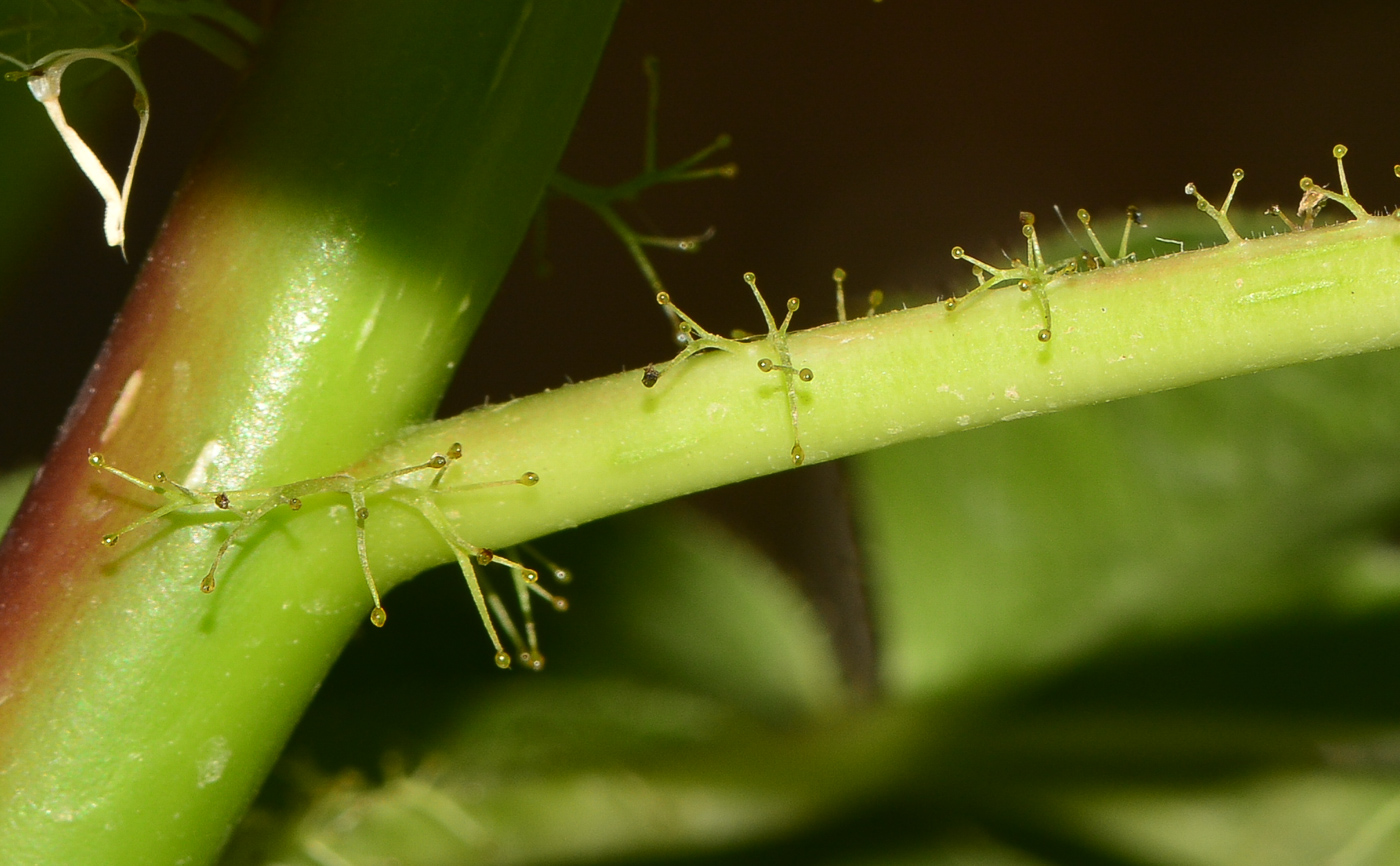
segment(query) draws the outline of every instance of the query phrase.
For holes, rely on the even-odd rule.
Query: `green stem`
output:
[[[459,357],[517,247],[564,147],[615,15],[618,0],[380,3],[364,0],[303,0],[287,3],[215,150],[194,168],[128,303],[0,553],[0,851],[13,863],[203,863],[211,860],[260,784],[317,685],[360,620],[358,608],[335,600],[343,583],[365,590],[353,552],[353,518],[325,503],[308,509],[336,519],[351,542],[348,562],[324,558],[325,539],[260,568],[237,547],[213,597],[193,591],[219,533],[207,525],[151,532],[111,549],[91,543],[149,509],[149,495],[89,468],[86,455],[98,449],[145,479],[158,469],[193,487],[262,485],[322,474],[353,461],[406,426],[430,417]]]
[[[1055,280],[1047,286],[1057,330],[1048,345],[1035,339],[1042,322],[1034,298],[1010,288],[993,291],[949,311],[938,303],[791,334],[793,362],[816,372],[813,383],[798,383],[803,443],[813,463],[913,439],[1285,365],[1400,345],[1400,219],[1372,218],[1339,226],[1228,245]],[[474,411],[415,430],[360,467],[365,474],[412,462],[459,440],[469,451],[449,480],[458,483],[537,472],[542,480],[536,487],[445,494],[443,505],[465,537],[481,546],[502,546],[669,498],[789,468],[792,437],[780,378],[757,370],[757,358],[773,354],[765,342],[754,342],[743,352],[706,354],[670,370],[653,389],[644,388],[638,372],[625,373]],[[388,511],[373,546],[386,565],[382,583],[391,584],[447,558],[424,524],[405,508],[391,525]]]

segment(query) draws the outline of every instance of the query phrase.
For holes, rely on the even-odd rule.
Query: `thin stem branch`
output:
[[[1034,299],[1018,291],[994,291],[951,311],[937,303],[791,334],[792,361],[817,373],[799,392],[804,446],[811,463],[833,459],[895,443],[1284,365],[1400,346],[1400,220],[1375,217],[1334,227],[1255,240],[1052,280],[1046,288],[1058,325],[1051,343],[1036,340],[1042,320]],[[506,545],[668,498],[791,468],[787,407],[781,384],[755,366],[766,346],[746,343],[733,353],[711,353],[690,359],[648,390],[638,372],[624,373],[473,411],[414,430],[371,460],[366,469],[396,465],[451,440],[468,443],[464,461],[474,479],[534,470],[543,479],[537,488],[496,497],[446,496],[443,505],[463,534],[484,547]],[[405,578],[441,558],[441,546],[407,528],[388,542]]]

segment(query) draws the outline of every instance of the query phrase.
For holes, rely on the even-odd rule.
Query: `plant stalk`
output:
[[[1042,323],[1035,298],[1010,286],[964,302],[952,311],[937,303],[791,334],[793,365],[814,370],[813,382],[797,382],[802,440],[809,463],[829,460],[905,441],[1267,369],[1400,345],[1400,219],[1373,217],[1365,221],[1217,247],[1059,279],[1047,287],[1056,330],[1049,344],[1035,339]],[[457,440],[468,450],[446,482],[463,483],[535,472],[542,478],[536,487],[442,494],[443,504],[462,535],[480,546],[500,547],[648,504],[786,469],[793,440],[780,374],[760,372],[757,359],[776,357],[767,342],[752,342],[736,353],[710,352],[671,368],[651,390],[643,386],[641,372],[628,372],[473,411],[414,430],[357,469],[366,474],[417,461]],[[391,584],[448,559],[424,521],[403,508],[375,545],[385,561],[384,583]]]
[[[112,549],[93,542],[151,509],[150,494],[90,468],[87,454],[98,450],[148,480],[157,469],[192,487],[262,485],[332,472],[431,413],[524,233],[571,131],[616,12],[617,0],[373,3],[362,0],[303,0],[287,3],[213,149],[194,169],[0,554],[0,849],[10,863],[210,863],[262,782],[294,724],[361,617],[332,598],[344,584],[364,588],[357,562],[327,562],[317,542],[256,572],[236,550],[214,596],[190,591],[189,574],[207,569],[215,528],[153,532]]]

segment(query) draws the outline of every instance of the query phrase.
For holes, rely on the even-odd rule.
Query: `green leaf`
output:
[[[256,24],[220,0],[139,0],[138,6],[153,32],[164,30],[180,36],[197,45],[232,68],[241,69],[247,64],[250,48],[261,40],[261,30]]]
[[[1400,355],[1387,353],[1296,367],[892,448],[856,458],[854,464],[884,643],[886,682],[897,695],[934,695],[1055,669],[1111,646],[1179,637],[1306,609],[1352,609],[1396,600],[1394,583],[1358,587],[1356,570],[1324,568],[1337,544],[1374,525],[1376,513],[1400,499],[1400,415],[1391,396],[1400,385]]]
[[[1400,862],[1400,785],[1391,779],[1357,777],[1336,772],[1284,773],[1208,786],[1158,787],[1083,791],[1058,798],[1054,811],[1070,826],[1146,863],[1173,863],[1206,866],[1358,866]]]
[[[926,847],[856,858],[830,861],[841,866],[1043,866],[1047,862],[1022,852],[982,838],[931,845]]]
[[[9,0],[7,9],[0,11],[0,52],[16,64],[27,68],[55,50],[117,48],[137,43],[163,30],[182,36],[234,68],[242,68],[247,62],[249,48],[260,40],[260,27],[221,0],[137,0],[132,4],[111,0],[48,0],[20,3]]]
[[[45,0],[39,3],[11,1],[0,15],[0,52],[27,67],[50,53],[62,50],[122,46],[140,39],[144,30],[141,16],[130,6],[117,0]]]
[[[485,857],[524,862],[692,845],[703,840],[741,839],[788,820],[808,803],[788,790],[765,790],[751,778],[735,778],[721,756],[736,740],[753,739],[753,728],[709,698],[614,681],[555,680],[499,684],[460,710],[452,737],[409,773],[390,771],[383,785],[368,785],[350,775],[320,788],[316,802],[275,857],[282,862],[322,862],[331,855],[357,864],[392,857],[405,864],[469,862]]]
[[[579,594],[568,616],[568,638],[554,654],[556,659],[577,659],[596,669],[643,674],[709,694],[761,715],[781,717],[813,713],[839,706],[846,698],[833,648],[813,607],[803,598],[795,583],[749,541],[693,509],[672,505],[623,516],[590,528],[562,550],[577,565]]]

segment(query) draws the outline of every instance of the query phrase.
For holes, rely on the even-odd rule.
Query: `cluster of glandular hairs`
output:
[[[1052,338],[1052,313],[1046,286],[1055,278],[1107,266],[1112,267],[1136,261],[1128,251],[1129,236],[1133,228],[1145,226],[1140,210],[1129,206],[1117,256],[1110,255],[1091,225],[1089,212],[1079,208],[1077,215],[1089,237],[1095,252],[1057,262],[1047,262],[1041,252],[1033,213],[1021,212],[1022,231],[1027,243],[1026,259],[1012,258],[1008,266],[999,268],[967,254],[960,245],[952,248],[952,257],[972,265],[978,285],[965,295],[948,299],[945,304],[950,311],[983,292],[1014,285],[1035,296],[1041,311],[1043,326],[1036,335],[1042,343]],[[1334,192],[1306,177],[1299,180],[1303,195],[1297,210],[1301,222],[1295,222],[1276,204],[1265,212],[1277,217],[1293,232],[1312,228],[1319,211],[1330,201],[1338,202],[1347,208],[1356,219],[1367,219],[1371,215],[1351,196],[1343,163],[1348,148],[1338,143],[1331,151],[1337,163],[1341,192]],[[1218,209],[1199,192],[1194,182],[1186,184],[1184,193],[1195,197],[1198,209],[1213,219],[1224,235],[1227,244],[1243,242],[1243,238],[1229,219],[1229,209],[1245,172],[1237,167],[1232,174],[1232,183],[1222,204]],[[1394,169],[1400,177],[1400,164]]]
[[[777,323],[757,286],[756,275],[747,272],[744,277],[762,311],[768,331],[766,335],[725,338],[707,331],[672,303],[669,294],[663,291],[657,294],[657,301],[679,323],[685,346],[672,360],[661,364],[647,365],[643,372],[642,383],[649,388],[654,387],[667,370],[695,355],[711,351],[735,352],[739,345],[756,340],[766,341],[778,359],[760,358],[756,365],[764,373],[776,372],[782,377],[794,443],[790,452],[793,465],[802,465],[805,460],[805,452],[801,444],[796,380],[811,382],[815,377],[810,368],[794,366],[788,344],[788,330],[794,314],[800,308],[800,300],[794,297],[787,300],[787,313],[781,324]]]
[[[1351,195],[1344,165],[1344,159],[1349,149],[1341,143],[1332,148],[1332,156],[1336,160],[1340,192],[1334,191],[1314,182],[1311,177],[1300,178],[1299,186],[1303,194],[1295,212],[1300,221],[1296,222],[1277,204],[1267,209],[1264,213],[1277,217],[1289,231],[1304,231],[1312,228],[1319,213],[1328,202],[1343,204],[1356,220],[1371,219],[1371,214]],[[1229,221],[1228,212],[1237,188],[1244,175],[1243,169],[1234,169],[1231,187],[1221,207],[1217,209],[1198,191],[1194,183],[1187,183],[1185,191],[1196,198],[1198,208],[1212,218],[1220,228],[1228,243],[1239,243],[1245,240]],[[1400,177],[1400,166],[1395,166],[1396,174]]]
[[[361,479],[343,472],[267,488],[200,491],[182,485],[160,472],[154,474],[154,483],[146,482],[109,463],[100,452],[88,455],[89,465],[166,499],[165,504],[118,531],[103,536],[102,543],[113,547],[126,534],[175,512],[216,514],[224,511],[236,519],[199,584],[203,593],[214,592],[218,570],[228,550],[263,518],[280,507],[299,512],[305,499],[326,493],[348,496],[354,517],[357,554],[373,604],[370,621],[381,628],[388,619],[369,562],[365,528],[370,513],[367,496],[387,493],[419,510],[448,543],[458,561],[495,650],[495,663],[504,669],[511,666],[513,657],[503,646],[497,624],[515,650],[514,656],[530,669],[542,670],[545,657],[540,653],[531,604],[531,594],[542,597],[557,611],[567,610],[567,601],[541,587],[537,570],[465,540],[450,524],[437,502],[440,494],[511,485],[535,486],[541,478],[531,471],[513,479],[460,485],[443,485],[443,479],[451,465],[463,455],[461,443],[453,443],[445,453],[436,453],[424,462]],[[479,578],[474,565],[485,566],[494,563],[509,568],[524,626],[518,628],[508,608],[483,575]],[[534,553],[560,582],[568,582],[569,571]],[[431,479],[425,484],[410,483],[416,478],[421,480],[431,471]]]
[[[1022,234],[1026,238],[1027,250],[1026,259],[1013,258],[1007,267],[999,268],[967,254],[962,246],[952,247],[952,258],[971,263],[978,285],[965,295],[950,297],[944,302],[949,311],[984,292],[1013,285],[1034,296],[1041,310],[1042,326],[1037,335],[1038,341],[1047,342],[1052,339],[1052,312],[1046,289],[1049,283],[1058,276],[1075,273],[1084,268],[1092,268],[1117,266],[1134,260],[1127,250],[1131,229],[1144,225],[1141,212],[1131,205],[1127,212],[1119,253],[1116,257],[1109,254],[1092,226],[1090,213],[1082,208],[1077,211],[1077,217],[1085,229],[1097,254],[1087,254],[1057,262],[1047,262],[1042,252],[1035,224],[1035,215],[1029,212],[1021,212]]]

